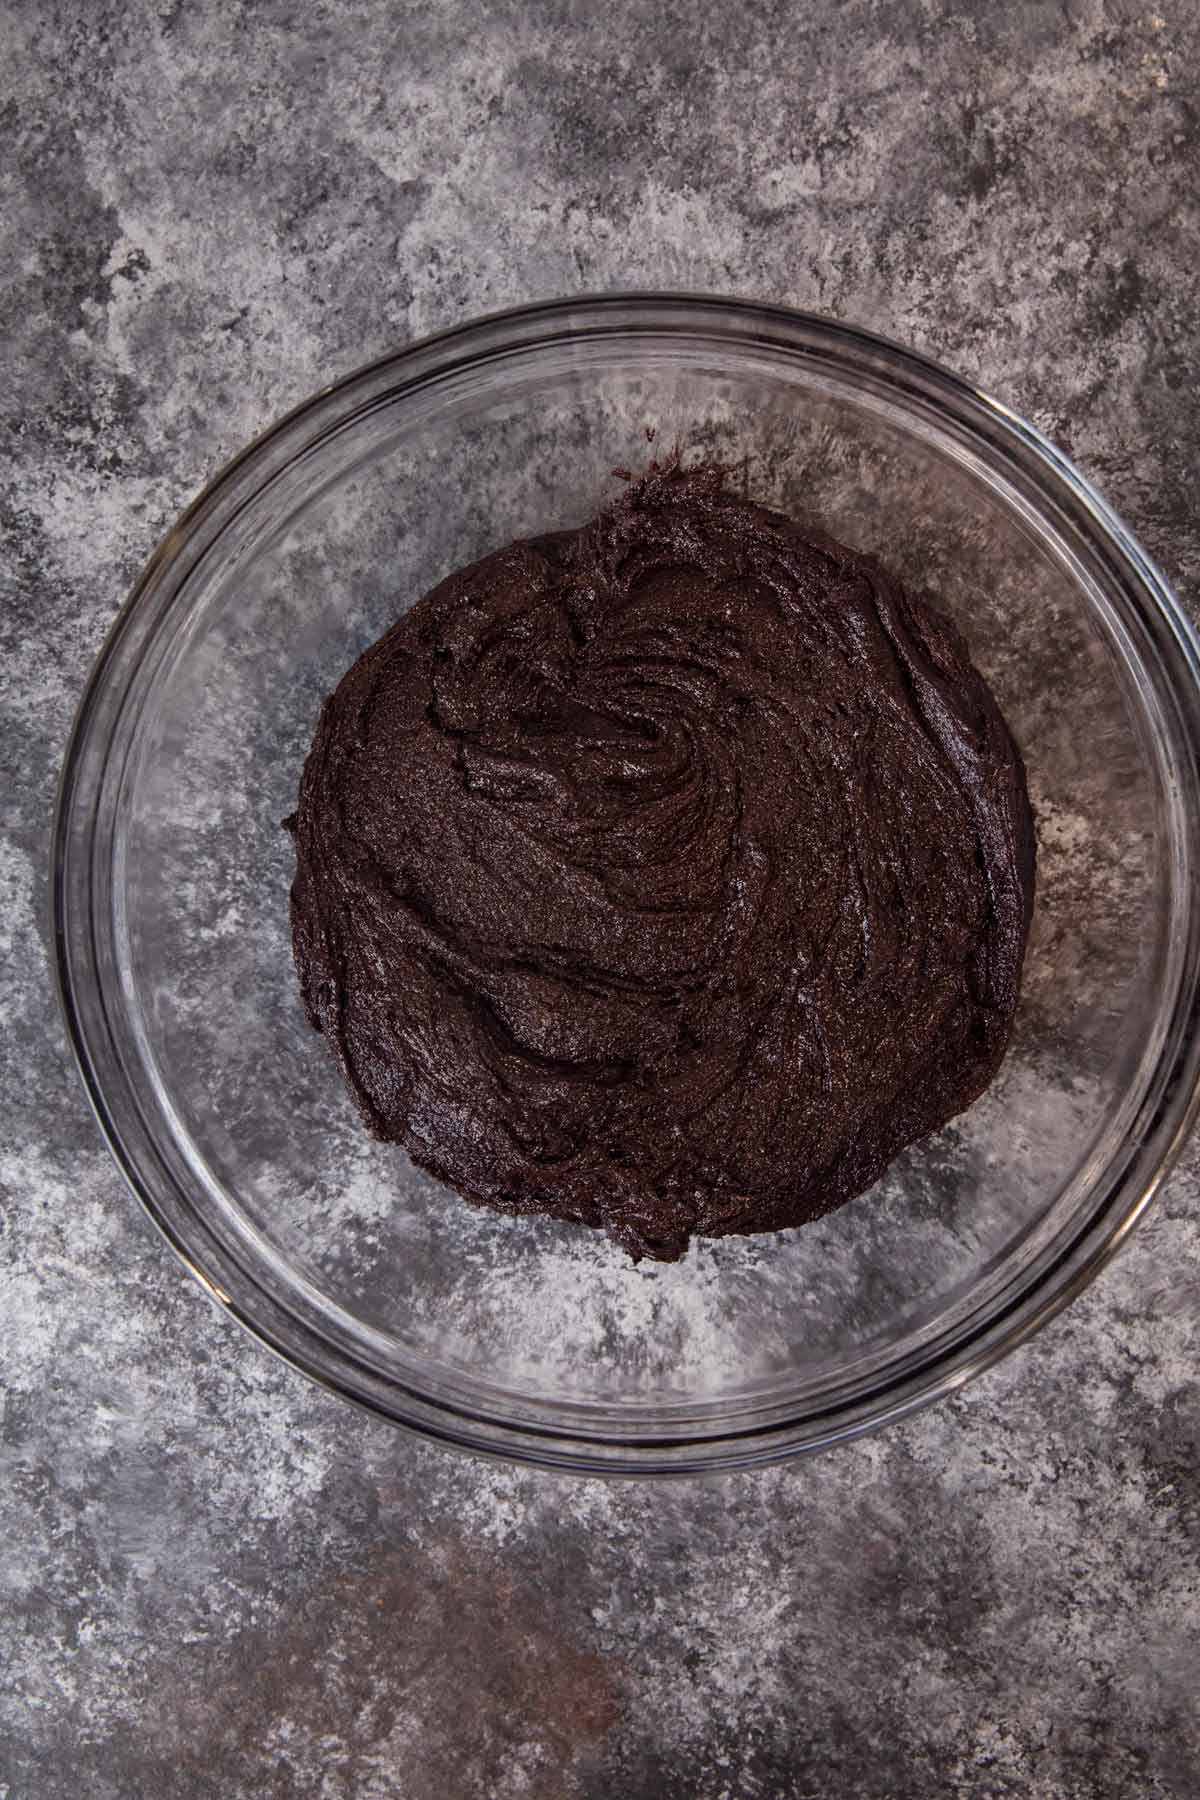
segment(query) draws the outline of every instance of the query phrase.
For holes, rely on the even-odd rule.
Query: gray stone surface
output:
[[[171,517],[223,459],[291,403],[395,342],[503,304],[586,288],[669,285],[774,297],[869,324],[940,356],[1030,414],[1079,459],[1194,604],[1200,543],[1195,510],[1200,16],[1194,6],[920,0],[712,7],[354,0],[290,4],[9,0],[3,11],[0,316],[3,331],[0,955],[3,965],[0,1305],[0,1797],[196,1797],[797,1800],[802,1796],[1194,1796],[1200,1593],[1198,1156],[1191,1152],[1128,1249],[1070,1313],[961,1397],[872,1440],[787,1470],[654,1487],[547,1478],[458,1459],[362,1419],[282,1368],[208,1306],[138,1212],[99,1143],[65,1054],[47,977],[46,838],[57,764],[79,686],[124,590]]]

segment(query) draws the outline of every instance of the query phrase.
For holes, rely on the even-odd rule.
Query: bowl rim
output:
[[[693,292],[621,291],[576,295],[491,312],[466,320],[363,364],[286,412],[219,468],[155,547],[104,639],[79,700],[64,756],[53,815],[50,896],[54,983],[72,1054],[103,1137],[134,1196],[211,1300],[283,1361],[366,1411],[457,1448],[505,1460],[589,1474],[663,1476],[753,1467],[830,1447],[896,1420],[954,1391],[1014,1349],[1077,1297],[1122,1245],[1174,1165],[1200,1112],[1200,915],[1192,907],[1171,1022],[1157,1065],[1158,1096],[1118,1172],[1069,1243],[1001,1308],[900,1382],[885,1383],[871,1401],[695,1435],[608,1432],[520,1421],[516,1424],[371,1374],[272,1300],[290,1328],[288,1332],[224,1283],[227,1261],[207,1223],[191,1209],[189,1234],[155,1192],[126,1143],[106,1090],[104,1070],[84,1016],[70,920],[69,889],[90,876],[91,859],[71,855],[72,807],[105,685],[125,638],[163,573],[195,545],[197,534],[230,499],[234,484],[310,427],[322,427],[300,447],[309,449],[337,424],[320,421],[341,405],[343,423],[382,376],[389,380],[388,397],[497,353],[504,356],[571,338],[637,331],[677,333],[705,324],[742,348],[757,341],[804,355],[799,338],[858,355],[952,409],[967,430],[988,428],[1007,456],[1026,459],[1057,503],[1069,509],[1148,609],[1145,624],[1153,631],[1193,775],[1200,764],[1200,642],[1164,577],[1119,518],[1071,461],[1022,416],[940,363],[875,332],[837,319],[772,303]],[[1191,873],[1200,862],[1200,777],[1188,840]],[[187,1198],[161,1165],[187,1212]]]

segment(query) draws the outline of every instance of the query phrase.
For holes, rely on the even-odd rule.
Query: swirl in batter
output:
[[[473,1201],[512,1214],[543,1213],[601,1228],[636,1257],[678,1259],[692,1236],[773,1231],[817,1218],[869,1187],[901,1149],[944,1123],[981,1094],[1002,1061],[1015,1006],[1033,895],[1033,831],[1022,761],[989,690],[948,620],[910,597],[873,561],[725,490],[720,471],[654,467],[590,525],[505,547],[444,580],[360,658],[325,704],[300,787],[292,913],[295,958],[309,1020],[327,1038],[367,1125]]]

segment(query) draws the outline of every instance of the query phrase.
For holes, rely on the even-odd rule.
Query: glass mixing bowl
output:
[[[102,1129],[133,1190],[208,1292],[280,1355],[333,1390],[430,1437],[530,1462],[594,1471],[660,1473],[745,1466],[832,1444],[945,1394],[1017,1343],[1082,1288],[1135,1223],[1182,1143],[1197,1101],[1198,645],[1163,580],[1109,508],[1061,455],[1008,409],[924,359],[862,331],[774,307],[675,296],[613,296],[526,308],[442,334],[362,370],[299,408],[229,465],[168,534],[116,622],[82,702],[63,775],[55,838],[54,894],[60,988],[73,1046]],[[1025,753],[1038,828],[1038,897],[1015,1036],[998,1080],[966,1114],[900,1159],[874,1189],[819,1223],[776,1236],[697,1243],[678,1266],[639,1265],[588,1229],[480,1213],[362,1129],[323,1040],[306,1027],[290,957],[288,815],[324,694],[395,617],[452,568],[515,537],[582,522],[619,488],[610,471],[647,461],[647,427],[664,443],[745,463],[750,492],[879,557],[957,618]]]

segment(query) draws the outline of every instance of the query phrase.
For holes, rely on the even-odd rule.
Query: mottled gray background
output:
[[[1194,1796],[1200,1789],[1195,1701],[1200,1613],[1197,1155],[1193,1152],[1126,1253],[1066,1317],[960,1398],[880,1437],[799,1466],[752,1476],[647,1488],[524,1475],[425,1448],[353,1414],[279,1366],[212,1310],[145,1223],[102,1150],[65,1055],[47,978],[46,836],[57,764],[79,686],[120,598],[161,531],[224,457],[308,392],[406,338],[504,304],[581,289],[665,285],[758,295],[826,310],[926,348],[1025,410],[1078,458],[1194,604],[1197,590],[1198,7],[1185,3],[874,0],[804,5],[342,0],[289,4],[8,0],[0,12],[3,613],[0,956],[3,960],[0,1313],[5,1398],[0,1463],[0,1796],[357,1800],[800,1800],[800,1796]]]

